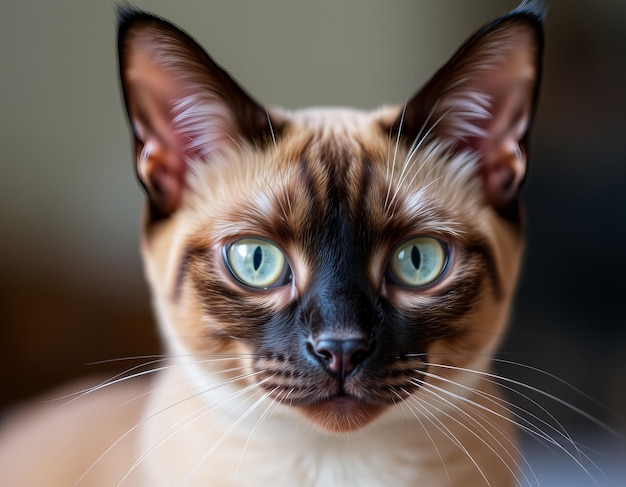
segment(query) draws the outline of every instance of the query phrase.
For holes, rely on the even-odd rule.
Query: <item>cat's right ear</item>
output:
[[[267,111],[257,103],[187,34],[163,19],[124,6],[118,9],[118,50],[120,75],[125,104],[134,139],[137,174],[148,195],[152,219],[166,217],[179,207],[184,189],[187,167],[190,161],[208,161],[239,145],[242,141],[255,142],[266,141],[275,135],[271,130],[279,130],[279,124],[276,120],[273,127]]]

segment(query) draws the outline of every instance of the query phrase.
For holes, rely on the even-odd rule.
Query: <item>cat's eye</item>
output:
[[[448,250],[447,246],[435,238],[423,236],[413,238],[402,243],[392,252],[388,265],[387,273],[393,284],[409,287],[420,287],[429,285],[438,279],[444,272],[448,259]]]
[[[234,242],[225,248],[224,255],[227,266],[235,278],[245,285],[253,288],[266,289],[281,286],[291,282],[291,271],[283,253],[277,246],[266,240],[259,238],[244,238]]]

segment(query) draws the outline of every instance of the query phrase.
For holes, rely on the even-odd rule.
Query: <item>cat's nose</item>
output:
[[[313,342],[313,351],[317,357],[319,357],[326,368],[331,374],[345,378],[352,373],[357,366],[365,360],[369,354],[371,349],[371,341],[360,338],[341,339],[325,338],[321,337]]]

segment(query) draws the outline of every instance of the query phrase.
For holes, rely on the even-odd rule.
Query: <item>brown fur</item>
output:
[[[517,193],[524,175],[527,132],[535,100],[540,58],[540,29],[537,14],[522,8],[475,35],[408,105],[369,113],[346,109],[317,109],[292,112],[262,109],[191,38],[163,20],[140,12],[126,12],[120,30],[120,64],[123,88],[135,144],[137,171],[148,198],[142,253],[169,359],[153,384],[125,408],[123,402],[109,420],[123,425],[101,442],[68,475],[91,485],[110,485],[121,480],[133,485],[229,485],[233,484],[346,485],[512,485],[519,466],[511,423],[492,383],[480,379],[505,330],[523,248]],[[281,250],[290,268],[286,280],[258,289],[241,281],[230,271],[226,249],[241,238],[263,239]],[[398,246],[418,236],[437,240],[446,255],[440,274],[423,286],[410,287],[395,280],[389,262]],[[329,343],[361,347],[333,370],[338,358],[321,346]],[[285,465],[284,475],[277,478],[275,470]],[[113,462],[111,474],[102,470]],[[132,418],[120,418],[129,409]]]

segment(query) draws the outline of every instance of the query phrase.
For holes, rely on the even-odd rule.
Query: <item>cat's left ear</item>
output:
[[[529,128],[533,118],[540,78],[543,38],[542,30],[543,10],[538,2],[526,2],[521,6],[483,28],[467,41],[456,53],[407,104],[404,111],[391,125],[396,135],[398,128],[410,144],[423,137],[452,142],[456,150],[473,150],[480,156],[480,168],[487,202],[501,211],[516,200],[520,186],[526,173]]]
[[[275,120],[273,124],[267,111],[257,103],[187,34],[165,20],[147,13],[124,6],[119,9],[118,49],[120,76],[125,103],[134,139],[137,175],[147,194],[152,220],[166,217],[178,210],[186,184],[186,175],[189,161],[210,161],[230,150],[236,149],[244,143],[267,143],[279,129],[279,122]]]

